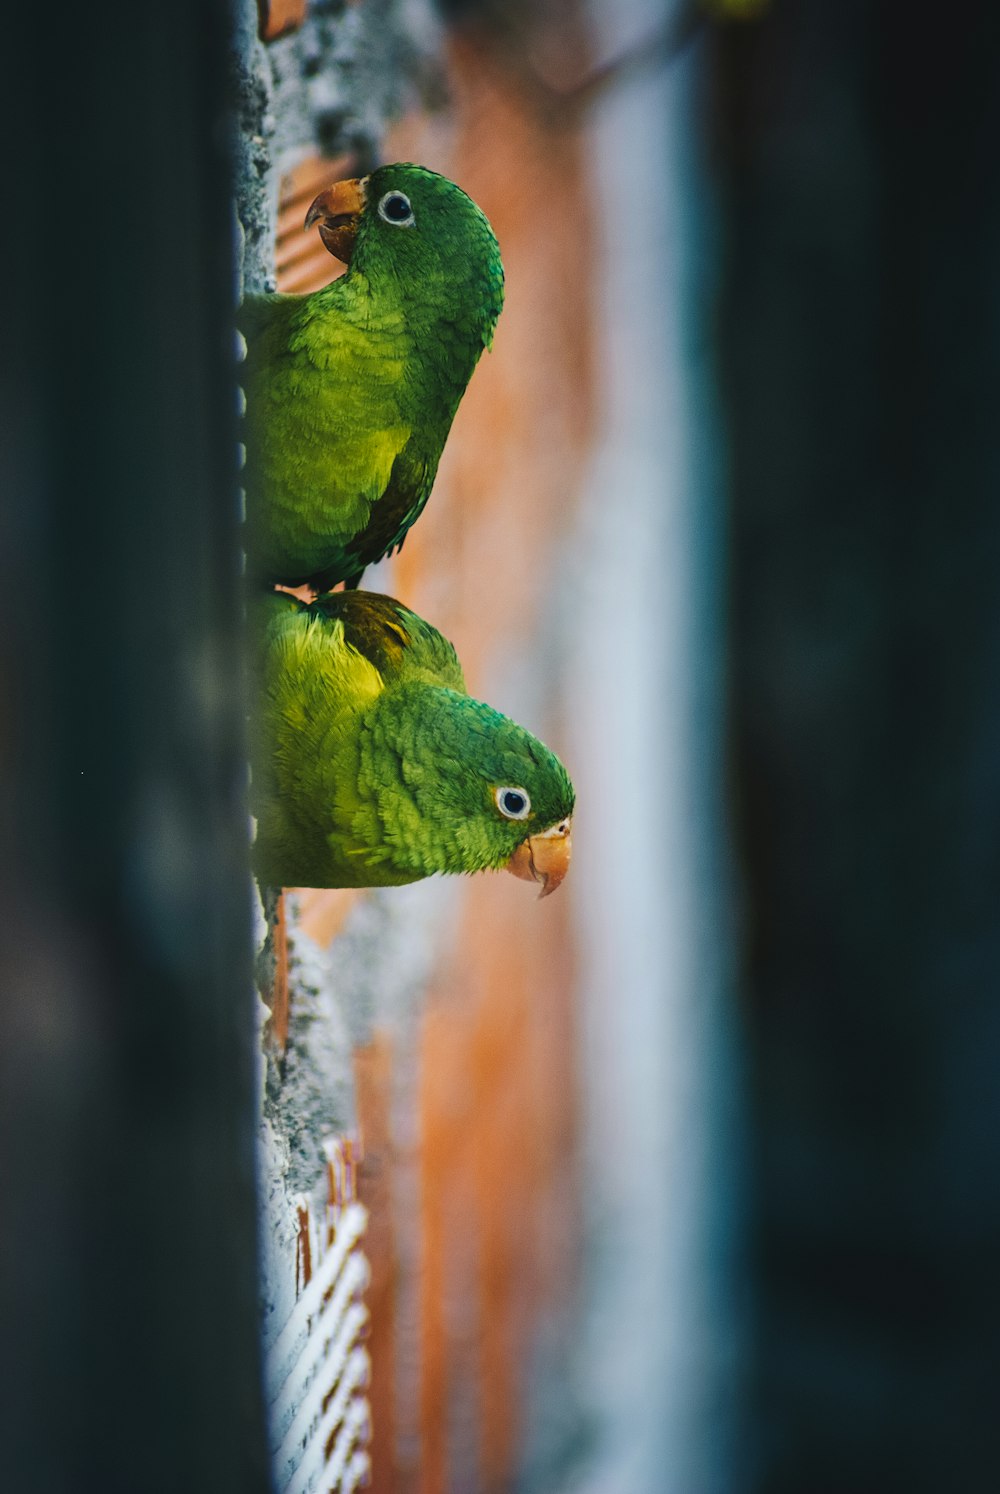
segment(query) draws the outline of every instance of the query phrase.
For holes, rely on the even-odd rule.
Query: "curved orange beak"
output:
[[[527,838],[518,846],[505,868],[520,879],[541,883],[540,899],[556,890],[567,874],[571,858],[571,819],[567,818],[548,830]]]
[[[316,197],[308,210],[304,224],[306,229],[316,225],[323,244],[334,257],[349,265],[353,253],[360,216],[366,203],[365,189],[367,180],[354,178],[337,182]]]

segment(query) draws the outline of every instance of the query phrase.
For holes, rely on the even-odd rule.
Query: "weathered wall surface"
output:
[[[332,159],[351,152],[362,171],[377,158],[388,120],[437,88],[439,35],[429,0],[368,0],[362,5],[346,5],[340,0],[314,0],[301,26],[267,43],[259,41],[256,0],[237,0],[233,75],[238,171],[236,212],[245,235],[243,272],[247,289],[275,289],[274,245],[280,177],[305,157],[319,153]]]
[[[279,1329],[294,1295],[295,1191],[313,1189],[322,1171],[321,1138],[332,1130],[362,1134],[361,1196],[370,1209],[369,1233],[374,1485],[376,1490],[500,1489],[515,1476],[525,1436],[524,1402],[566,1319],[577,1259],[578,1180],[575,1174],[573,960],[567,889],[542,905],[514,878],[493,875],[368,894],[302,892],[286,899],[290,942],[290,1026],[286,1051],[275,1057],[266,1031],[264,1178],[268,1212],[265,1275],[267,1321]],[[304,29],[264,46],[255,40],[253,13],[245,15],[238,68],[246,286],[274,284],[273,243],[281,176],[319,152],[363,170],[373,159],[417,159],[457,179],[489,213],[504,252],[509,296],[492,355],[483,359],[456,420],[429,507],[398,557],[367,574],[366,585],[400,596],[455,641],[471,688],[563,750],[560,643],[565,596],[560,557],[570,538],[592,414],[587,283],[589,229],[579,136],[525,109],[517,72],[496,63],[487,33],[444,36],[419,4],[315,7]]]

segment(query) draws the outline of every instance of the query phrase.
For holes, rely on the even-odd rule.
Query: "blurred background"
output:
[[[826,1494],[990,1489],[997,1468],[1000,952],[997,899],[1000,608],[997,603],[1000,193],[995,170],[1000,39],[985,5],[959,15],[786,0],[490,0],[192,4],[143,11],[115,2],[47,25],[19,16],[5,98],[8,304],[0,448],[0,762],[3,766],[0,1100],[0,1422],[7,1487],[21,1491],[348,1489],[364,1478],[378,1494]],[[572,874],[544,905],[512,878],[482,876],[363,895],[294,890],[260,910],[247,882],[234,302],[241,288],[312,289],[337,269],[299,225],[318,187],[384,159],[417,159],[459,181],[494,222],[507,270],[507,309],[459,411],[429,506],[399,556],[366,574],[454,640],[472,690],[540,734],[566,761],[578,789]],[[348,1251],[359,1266],[355,1347],[366,1362],[350,1449],[309,1481],[296,1419],[308,1401],[309,1280]],[[278,1352],[300,1364],[276,1387]]]

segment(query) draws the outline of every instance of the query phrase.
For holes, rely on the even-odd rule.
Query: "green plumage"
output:
[[[310,606],[277,592],[256,602],[260,678],[254,734],[252,805],[258,821],[254,858],[256,873],[267,885],[315,887],[397,885],[433,874],[470,872],[503,866],[526,838],[557,824],[573,813],[574,793],[565,769],[551,751],[515,722],[467,694],[454,648],[432,627],[392,599],[365,591],[325,595]],[[514,786],[530,799],[530,814],[520,819],[504,818],[497,803],[497,789]]]
[[[490,346],[503,301],[503,271],[497,242],[486,216],[454,183],[417,165],[398,164],[381,167],[370,175],[350,266],[344,276],[310,295],[272,295],[247,298],[239,321],[248,343],[243,382],[247,398],[247,549],[251,575],[266,582],[327,588],[343,580],[355,586],[364,568],[400,544],[426,502],[456,409],[482,351]],[[413,224],[405,227],[385,220],[378,208],[388,192],[404,193],[412,206]]]

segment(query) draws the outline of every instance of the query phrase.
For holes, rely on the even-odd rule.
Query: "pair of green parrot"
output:
[[[456,184],[422,167],[404,163],[380,167],[365,179],[339,182],[316,198],[305,220],[349,271],[323,289],[311,294],[247,297],[239,321],[246,340],[246,543],[249,577],[263,586],[254,611],[259,677],[252,732],[256,871],[265,884],[322,887],[400,885],[429,875],[502,868],[541,884],[542,897],[559,885],[568,868],[574,792],[566,771],[550,749],[508,718],[467,694],[455,650],[434,628],[391,598],[356,590],[365,567],[397,548],[425,505],[455,412],[484,347],[489,349],[503,302],[503,268],[496,239],[486,216]],[[325,592],[307,604],[274,586]]]

